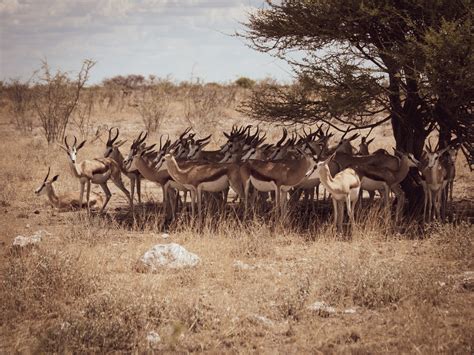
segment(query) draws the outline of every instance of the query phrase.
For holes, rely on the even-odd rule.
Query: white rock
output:
[[[162,233],[161,236],[161,238],[166,239],[167,239],[171,236],[167,233]]]
[[[274,324],[274,322],[270,319],[264,316],[258,315],[254,315],[253,318],[254,319],[259,322],[267,326],[273,326]]]
[[[251,265],[244,263],[241,261],[240,260],[236,260],[233,264],[234,268],[242,270],[252,270],[256,268],[256,266]]]
[[[42,237],[46,236],[50,236],[53,235],[49,232],[45,230],[39,230],[35,232],[36,235],[40,235]]]
[[[29,236],[31,237],[22,236],[20,235],[15,238],[13,242],[13,246],[21,248],[38,244],[41,240],[42,239],[41,235],[33,234],[35,235]]]
[[[161,338],[158,333],[154,332],[155,331],[150,331],[147,335],[146,339],[148,343],[148,345],[152,348],[156,348],[159,343],[161,342]]]
[[[138,267],[147,271],[155,271],[160,268],[174,268],[193,267],[199,264],[200,258],[195,254],[189,252],[183,247],[175,243],[168,244],[158,244],[148,251],[140,258]]]
[[[326,303],[317,301],[309,306],[308,307],[309,309],[313,311],[325,313],[330,314],[336,313],[336,309],[335,308],[328,305]]]
[[[357,311],[353,308],[347,308],[349,309],[345,309],[343,312],[343,313],[348,314],[355,314],[356,312]]]

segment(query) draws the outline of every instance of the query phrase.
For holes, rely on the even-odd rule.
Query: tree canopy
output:
[[[390,119],[398,148],[420,156],[427,136],[434,128],[439,130],[441,147],[453,139],[463,142],[472,163],[474,137],[472,115],[472,106],[474,95],[474,72],[472,28],[473,8],[471,0],[284,0],[278,3],[267,2],[265,7],[250,13],[245,32],[240,34],[248,40],[251,47],[284,59],[294,66],[296,82],[289,86],[267,85],[256,88],[246,108],[254,116],[264,120],[292,123],[308,123],[325,122],[338,128],[342,124],[349,124],[355,128],[372,127]]]

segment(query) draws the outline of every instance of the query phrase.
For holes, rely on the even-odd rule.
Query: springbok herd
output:
[[[119,150],[126,140],[118,140],[119,128],[110,128],[103,158],[78,161],[77,154],[86,142],[77,143],[77,137],[70,143],[66,135],[62,149],[66,152],[72,174],[80,181],[80,195],[78,200],[76,194],[56,195],[53,185],[58,176],[48,179],[51,170],[35,193],[47,195],[53,206],[62,209],[87,207],[89,214],[91,206],[101,205],[100,212],[104,211],[112,195],[107,185],[110,179],[128,198],[131,210],[134,211],[134,196],[136,187],[139,203],[141,203],[141,178],[155,182],[163,188],[163,209],[166,216],[175,219],[181,198],[179,192],[184,192],[184,205],[190,192],[192,216],[196,215],[195,206],[197,201],[198,218],[201,222],[203,202],[208,201],[203,192],[210,193],[219,200],[223,211],[228,200],[228,193],[231,188],[244,206],[244,219],[247,215],[248,206],[265,201],[270,196],[274,203],[276,216],[285,216],[288,204],[298,201],[301,197],[307,202],[318,197],[320,183],[331,196],[334,210],[334,223],[338,231],[342,230],[345,204],[351,224],[354,220],[354,209],[363,189],[368,191],[371,203],[377,190],[380,194],[385,206],[389,209],[391,191],[396,197],[395,222],[400,221],[406,199],[400,185],[411,168],[418,168],[417,180],[424,188],[424,220],[443,219],[445,207],[452,194],[458,145],[453,144],[441,149],[433,149],[429,143],[419,162],[412,154],[394,150],[394,156],[382,148],[370,154],[368,136],[362,137],[358,151],[351,144],[360,134],[347,137],[347,130],[336,145],[328,145],[333,133],[320,127],[315,131],[289,137],[285,128],[281,139],[273,144],[264,143],[267,135],[250,125],[245,127],[233,127],[230,133],[223,132],[228,141],[217,150],[203,150],[212,136],[199,139],[188,128],[173,142],[167,137],[161,136],[159,144],[146,145],[147,133],[143,132],[134,140],[126,157]],[[105,202],[99,194],[91,193],[91,183],[99,184],[105,193]],[[130,179],[131,193],[123,184],[122,173]],[[86,203],[83,204],[84,190],[86,190]]]

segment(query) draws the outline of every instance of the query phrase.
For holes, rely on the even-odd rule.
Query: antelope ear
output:
[[[303,152],[305,151],[302,151],[299,147],[295,147],[298,153],[302,155],[300,156],[304,156],[303,157],[307,155]]]
[[[59,177],[59,175],[55,175],[51,180],[51,182],[53,182],[57,181],[57,180]]]
[[[59,147],[66,152],[68,152],[68,150],[65,146],[58,143],[56,143],[58,147]]]
[[[370,139],[370,140],[365,143],[368,144],[369,144],[373,142],[375,138],[374,138]]]
[[[122,140],[114,144],[116,147],[120,147],[126,143],[128,141],[126,140]]]
[[[82,141],[76,148],[76,150],[79,150],[80,149],[85,145],[86,141],[86,140]]]

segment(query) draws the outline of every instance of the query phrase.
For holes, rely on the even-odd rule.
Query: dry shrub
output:
[[[415,265],[413,260],[408,260],[402,255],[396,255],[392,258],[381,258],[377,251],[368,247],[360,246],[356,248],[348,244],[329,253],[321,254],[321,261],[315,269],[315,277],[318,281],[317,286],[317,293],[321,295],[322,299],[331,304],[355,305],[370,308],[377,308],[400,302],[405,299],[414,298],[421,302],[426,302],[436,306],[442,299],[442,289],[438,282],[441,278],[440,272],[434,265],[430,265],[426,260]]]
[[[7,268],[4,275],[0,290],[2,322],[10,322],[14,319],[26,317],[31,318],[38,318],[45,317],[68,307],[78,298],[86,296],[97,288],[97,275],[86,272],[79,256],[73,256],[67,253],[55,251],[40,250],[27,256],[20,257],[10,256]]]
[[[310,295],[310,286],[311,286],[309,278],[306,277],[300,280],[297,280],[294,284],[289,286],[288,288],[284,289],[279,292],[280,296],[278,302],[277,307],[279,315],[285,319],[289,319],[297,321],[299,320],[301,314],[305,309],[305,305]]]
[[[453,261],[459,261],[464,263],[468,266],[473,264],[474,256],[473,240],[474,232],[474,227],[470,224],[466,222],[462,222],[458,225],[448,224],[431,224],[431,238],[436,249],[436,253],[441,258]]]
[[[125,233],[130,226],[126,224],[128,223],[133,224],[133,218],[130,217],[130,221],[127,220],[127,223],[118,220],[118,216],[96,214],[94,211],[89,217],[86,211],[81,211],[69,215],[67,220],[70,227],[67,232],[69,232],[62,237],[70,243],[84,243],[90,246],[95,246],[101,244],[106,244],[113,240],[117,240],[120,238],[128,238],[127,234]]]
[[[131,302],[127,295],[114,295],[107,293],[103,293],[89,296],[80,310],[69,314],[65,313],[63,319],[56,322],[42,332],[37,350],[41,352],[60,352],[71,351],[75,352],[106,351],[129,351],[137,347],[139,339],[138,335],[144,328],[146,324],[146,312],[145,305],[138,302]]]
[[[161,126],[168,115],[172,96],[172,84],[165,81],[162,82],[154,83],[154,85],[148,88],[142,90],[135,105],[144,125],[144,129],[150,132],[156,132],[161,130]]]
[[[223,87],[217,84],[203,84],[198,80],[197,82],[184,85],[182,87],[184,91],[183,97],[184,117],[192,127],[199,131],[206,132],[214,128],[217,123],[221,121],[225,113],[226,108],[231,107],[235,101],[236,93],[236,89],[232,87]]]

